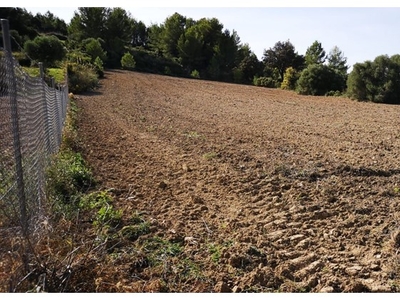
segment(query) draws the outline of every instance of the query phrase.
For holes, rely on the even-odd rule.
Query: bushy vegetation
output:
[[[63,151],[56,157],[54,162],[48,172],[49,177],[48,188],[53,192],[53,197],[64,203],[68,203],[74,201],[74,197],[87,190],[91,186],[94,181],[91,172],[87,167],[82,157],[79,153],[75,153],[71,151]]]
[[[95,67],[91,65],[84,65],[73,63],[68,63],[67,67],[68,77],[68,81],[69,91],[73,93],[81,93],[87,91],[94,90],[98,86],[99,80],[96,71]]]
[[[279,81],[271,77],[255,77],[253,81],[254,86],[258,86],[270,88],[276,88],[280,85]]]
[[[395,104],[400,104],[400,55],[394,55],[390,57],[386,55],[375,57],[375,61],[367,61],[363,63],[359,63],[355,64],[352,71],[349,76],[347,83],[348,87],[348,95],[353,98],[359,100]]]
[[[135,68],[136,64],[136,63],[132,55],[128,52],[127,51],[121,59],[121,65],[123,69],[132,70]]]
[[[292,67],[288,67],[290,68],[287,68],[284,75],[283,80],[281,84],[281,89],[288,90],[295,90],[296,88],[296,84],[299,77],[299,73]]]
[[[42,35],[44,36],[38,36],[33,40],[29,40],[25,42],[24,47],[25,52],[34,60],[38,62],[43,62],[46,67],[52,67],[56,66],[56,63],[62,61],[66,55],[66,51],[62,43],[57,37],[53,36],[48,36]]]
[[[331,68],[325,65],[319,64],[312,64],[302,71],[302,72],[297,83],[297,90],[299,94],[308,95],[324,95],[331,91],[342,91],[344,88],[344,81],[342,77],[338,74]]]
[[[294,46],[289,40],[276,42],[274,46],[265,50],[260,61],[247,44],[241,42],[237,31],[224,29],[224,25],[216,18],[203,18],[196,20],[177,13],[167,17],[163,23],[147,26],[142,22],[134,19],[129,12],[121,8],[91,7],[79,7],[68,25],[50,12],[33,16],[23,8],[0,8],[0,18],[9,19],[13,51],[20,51],[20,45],[25,45],[25,52],[29,55],[15,53],[22,66],[31,66],[31,59],[44,62],[47,66],[57,66],[57,61],[64,60],[74,66],[69,68],[72,77],[71,91],[78,93],[93,89],[98,84],[93,74],[100,78],[104,77],[104,68],[120,68],[169,75],[208,79],[292,90],[309,95],[349,95],[356,100],[397,103],[397,98],[396,58],[378,58],[373,62],[369,61],[355,65],[348,81],[347,60],[342,51],[335,45],[328,54],[317,39],[308,48],[304,55],[298,54]],[[387,74],[380,70],[384,64],[390,70]],[[346,94],[347,84],[350,90]],[[79,67],[73,64],[85,65]]]

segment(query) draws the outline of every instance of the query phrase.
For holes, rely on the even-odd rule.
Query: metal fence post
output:
[[[22,163],[21,144],[20,138],[19,119],[17,99],[17,86],[13,63],[8,20],[4,19],[1,19],[1,23],[3,34],[3,43],[5,51],[6,61],[8,65],[7,72],[8,76],[8,92],[10,101],[13,136],[13,141],[14,155],[16,166],[16,179],[18,192],[20,216],[20,221],[22,229],[23,235],[27,237],[28,231],[28,224],[26,206],[26,202],[24,180]]]

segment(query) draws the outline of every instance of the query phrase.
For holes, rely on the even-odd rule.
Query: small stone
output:
[[[182,167],[182,168],[185,172],[189,172],[193,170],[186,164],[183,164]]]
[[[231,291],[228,285],[225,283],[221,281],[222,282],[219,282],[215,285],[214,290],[215,292],[220,293],[226,293]]]
[[[355,266],[353,266],[346,269],[346,273],[351,276],[354,276],[358,274],[362,269],[362,267],[357,265]]]
[[[371,264],[370,269],[373,271],[380,271],[381,269],[379,265],[377,264]]]
[[[326,286],[328,287],[324,287],[318,292],[323,293],[332,293],[334,292],[334,288],[330,286]]]
[[[184,239],[185,243],[191,244],[192,245],[197,244],[197,242],[194,237],[185,237]]]
[[[241,292],[241,290],[238,286],[234,286],[236,287],[233,287],[232,291],[233,293],[237,293]]]

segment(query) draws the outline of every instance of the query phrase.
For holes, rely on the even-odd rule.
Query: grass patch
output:
[[[203,158],[207,160],[210,160],[215,158],[219,155],[215,152],[210,152],[203,154]]]
[[[121,224],[122,220],[122,210],[116,210],[112,205],[112,197],[105,191],[101,191],[99,192],[94,192],[84,196],[80,199],[79,206],[81,208],[85,211],[92,212],[93,218],[93,224],[97,229],[101,229],[107,227],[117,227]]]
[[[197,139],[203,137],[200,134],[195,131],[189,131],[189,132],[182,134],[188,138],[190,138]]]
[[[208,250],[211,255],[211,259],[214,263],[218,263],[221,257],[221,247],[219,245],[211,244],[208,246]]]
[[[45,71],[45,75],[48,77],[53,77],[56,83],[63,83],[65,80],[65,75],[66,71],[62,68],[47,68]],[[29,75],[32,77],[40,77],[40,69],[37,67],[23,67],[24,71]]]

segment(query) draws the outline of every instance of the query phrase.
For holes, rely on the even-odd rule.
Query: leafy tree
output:
[[[162,47],[160,42],[163,31],[163,29],[160,25],[156,24],[151,24],[147,29],[148,41],[147,46],[151,51],[155,52],[157,56],[161,56],[162,54]]]
[[[66,39],[67,35],[67,26],[64,20],[61,19],[57,17],[49,11],[48,11],[43,15],[39,13],[38,13],[33,17],[32,22],[38,30],[39,32],[46,33],[50,33],[56,35],[57,37]]]
[[[230,30],[226,30],[219,35],[218,39],[213,49],[214,53],[210,65],[214,63],[217,72],[213,72],[209,70],[210,77],[217,80],[232,81],[233,77],[232,71],[235,66],[236,56],[237,58],[238,47],[240,42],[240,38],[234,29],[231,35]]]
[[[197,26],[192,26],[185,31],[185,34],[180,37],[178,41],[178,47],[180,59],[182,63],[190,72],[195,69],[198,70],[204,68],[204,63],[205,59],[202,52],[203,42],[202,43],[203,37],[201,32]]]
[[[110,8],[100,7],[79,7],[77,12],[75,12],[73,17],[68,27],[69,38],[75,41],[80,42],[85,39],[90,38],[100,38],[104,39],[105,35],[106,27],[106,22],[108,18],[110,12]]]
[[[91,60],[93,63],[98,56],[100,60],[104,62],[107,58],[107,54],[103,49],[101,45],[101,41],[103,41],[99,38],[95,39],[96,38],[89,38],[82,41],[82,43],[85,51],[91,58]]]
[[[130,45],[132,41],[132,30],[134,23],[134,21],[129,13],[125,10],[117,7],[110,10],[105,24],[106,29],[104,35],[105,46],[104,47],[108,54],[108,63],[111,67],[115,67],[119,66],[121,58],[125,52],[125,47]]]
[[[336,46],[334,46],[332,50],[329,53],[327,57],[328,66],[337,71],[341,74],[346,75],[347,75],[348,68],[347,63],[347,59],[344,55],[342,51]]]
[[[33,17],[31,13],[28,12],[25,8],[15,7],[0,7],[0,19],[7,19],[9,23],[10,30],[14,30],[19,33],[20,37],[28,37],[24,40],[33,39],[40,33],[35,27],[32,21]]]
[[[134,47],[141,47],[139,46],[146,47],[149,39],[148,34],[148,30],[145,24],[141,21],[137,21],[133,19],[132,21],[131,38],[131,45]]]
[[[281,81],[283,80],[284,74],[288,67],[292,67],[298,70],[302,70],[304,63],[304,57],[300,55],[295,51],[295,47],[293,45],[290,41],[282,42],[278,41],[274,46],[274,47],[264,51],[263,57],[263,61],[265,65],[268,69],[277,69],[279,74],[280,80]]]
[[[57,37],[53,36],[38,36],[32,41],[27,41],[24,45],[24,49],[29,56],[33,59],[39,62],[43,62],[46,67],[54,66],[56,61],[61,61],[65,57],[66,53],[65,49],[61,41]]]
[[[310,95],[324,95],[331,91],[339,91],[343,90],[342,77],[336,72],[331,68],[325,65],[319,64],[312,64],[305,68],[301,73],[300,77],[297,82],[297,91],[299,94]]]
[[[305,59],[306,65],[315,64],[322,64],[325,62],[326,56],[325,50],[323,48],[320,42],[316,41],[314,41],[314,42],[306,51],[305,55]]]
[[[353,66],[353,70],[349,75],[347,83],[349,96],[358,100],[388,103],[395,104],[400,104],[400,55],[395,55],[389,58],[386,54],[376,57],[374,61],[367,61],[363,63],[358,63]]]
[[[239,46],[236,57],[237,63],[236,61],[237,67],[234,68],[234,82],[248,84],[252,83],[254,77],[258,77],[261,75],[263,68],[263,64],[259,61],[257,57],[250,49],[249,44],[245,44]]]
[[[165,54],[170,57],[178,57],[179,53],[178,46],[178,41],[181,36],[184,32],[186,28],[186,18],[178,13],[174,13],[173,15],[167,18],[162,26],[162,33],[160,37],[160,41],[161,47]]]

